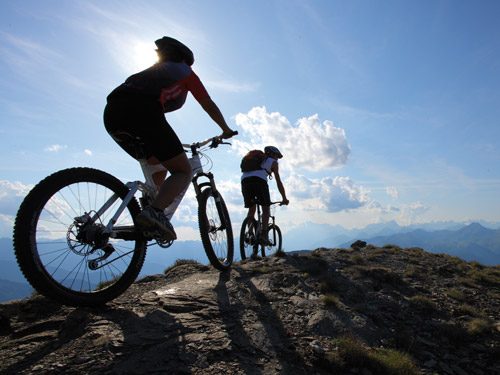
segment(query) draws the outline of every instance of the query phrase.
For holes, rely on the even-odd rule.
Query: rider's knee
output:
[[[172,172],[172,175],[175,175],[178,180],[182,181],[184,185],[188,185],[191,181],[191,168],[188,169],[190,170],[180,169]]]

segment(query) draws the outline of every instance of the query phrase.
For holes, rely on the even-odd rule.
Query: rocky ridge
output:
[[[258,374],[416,374],[483,375],[500,374],[500,267],[490,267],[441,254],[430,254],[418,248],[403,249],[390,245],[380,248],[356,242],[351,249],[318,249],[308,254],[275,256],[238,263],[227,273],[220,273],[211,267],[194,264],[183,264],[169,270],[163,275],[150,276],[135,282],[126,293],[107,305],[97,308],[78,308],[61,305],[40,296],[0,304],[0,374]]]

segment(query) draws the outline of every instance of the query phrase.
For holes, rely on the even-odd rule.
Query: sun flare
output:
[[[132,50],[133,52],[133,60],[134,68],[137,70],[145,69],[151,66],[157,62],[158,58],[154,44],[150,42],[138,41],[134,43]]]

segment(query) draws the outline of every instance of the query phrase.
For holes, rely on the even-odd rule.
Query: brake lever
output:
[[[210,148],[217,148],[219,144],[232,145],[230,142],[224,142],[222,136],[217,136],[212,139],[212,143],[210,146]],[[234,131],[231,133],[231,137],[237,135],[238,135],[238,131]]]
[[[219,144],[232,145],[230,142],[224,142],[222,137],[220,137],[220,141]],[[238,131],[234,131],[231,133],[231,137],[238,135]]]
[[[212,142],[209,147],[212,148],[217,148],[219,144],[218,137],[214,137],[212,140]]]

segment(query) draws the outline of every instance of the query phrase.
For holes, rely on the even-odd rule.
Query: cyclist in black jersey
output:
[[[192,93],[195,98],[211,118],[222,130],[222,138],[230,138],[234,133],[227,124],[221,112],[206,90],[201,81],[191,68],[195,57],[189,48],[177,40],[169,37],[164,37],[155,41],[159,62],[145,70],[131,76],[108,95],[104,116],[105,128],[111,135],[118,131],[126,132],[141,139],[144,145],[148,163],[153,165],[162,164],[171,174],[166,180],[167,170],[154,173],[153,178],[160,191],[151,205],[145,208],[136,218],[136,223],[145,230],[159,230],[164,240],[169,241],[177,238],[174,229],[163,213],[164,210],[177,195],[182,192],[190,182],[191,174],[191,166],[179,139],[166,120],[164,114],[178,109],[184,105],[188,92]],[[136,152],[117,138],[113,139],[134,158]]]

